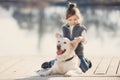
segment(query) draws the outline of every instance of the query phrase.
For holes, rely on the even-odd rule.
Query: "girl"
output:
[[[75,38],[79,38],[81,41],[78,45],[75,51],[75,52],[80,59],[81,61],[80,67],[83,72],[86,72],[90,67],[91,69],[92,63],[91,65],[91,61],[87,60],[84,56],[83,49],[83,45],[82,43],[86,42],[85,38],[86,30],[85,26],[81,25],[82,17],[80,14],[80,12],[75,3],[69,3],[69,6],[66,12],[66,21],[67,23],[62,27],[63,37],[66,37],[70,39],[70,40],[74,40]],[[48,68],[49,68],[53,65],[55,60],[51,60],[53,61],[43,63],[41,67],[45,69]],[[58,33],[57,32],[56,37],[60,37],[61,35]]]

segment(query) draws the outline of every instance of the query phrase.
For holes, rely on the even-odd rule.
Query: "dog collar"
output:
[[[72,57],[65,60],[65,62],[72,60],[74,58],[74,54]]]

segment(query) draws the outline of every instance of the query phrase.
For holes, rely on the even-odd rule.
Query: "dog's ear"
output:
[[[58,33],[57,32],[55,36],[57,39],[61,38],[61,35]]]

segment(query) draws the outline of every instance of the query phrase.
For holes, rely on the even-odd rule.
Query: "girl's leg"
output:
[[[84,57],[85,56],[79,56],[79,57],[81,61],[80,67],[84,73],[85,72],[89,69],[89,64]]]
[[[52,60],[48,62],[44,62],[41,66],[41,68],[45,69],[50,68],[55,64],[53,63],[57,60],[55,59],[53,60]]]
[[[49,65],[52,67],[54,64],[56,60],[56,59],[49,61]]]

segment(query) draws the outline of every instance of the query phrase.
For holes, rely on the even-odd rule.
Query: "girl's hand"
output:
[[[61,35],[58,33],[56,33],[55,37],[58,38],[60,38]]]
[[[85,38],[83,37],[76,37],[75,39],[80,42],[85,42]]]
[[[78,40],[76,41],[81,42],[81,38],[79,37],[77,37],[73,40]]]
[[[85,38],[83,37],[79,37],[82,43],[83,42],[85,41]]]

